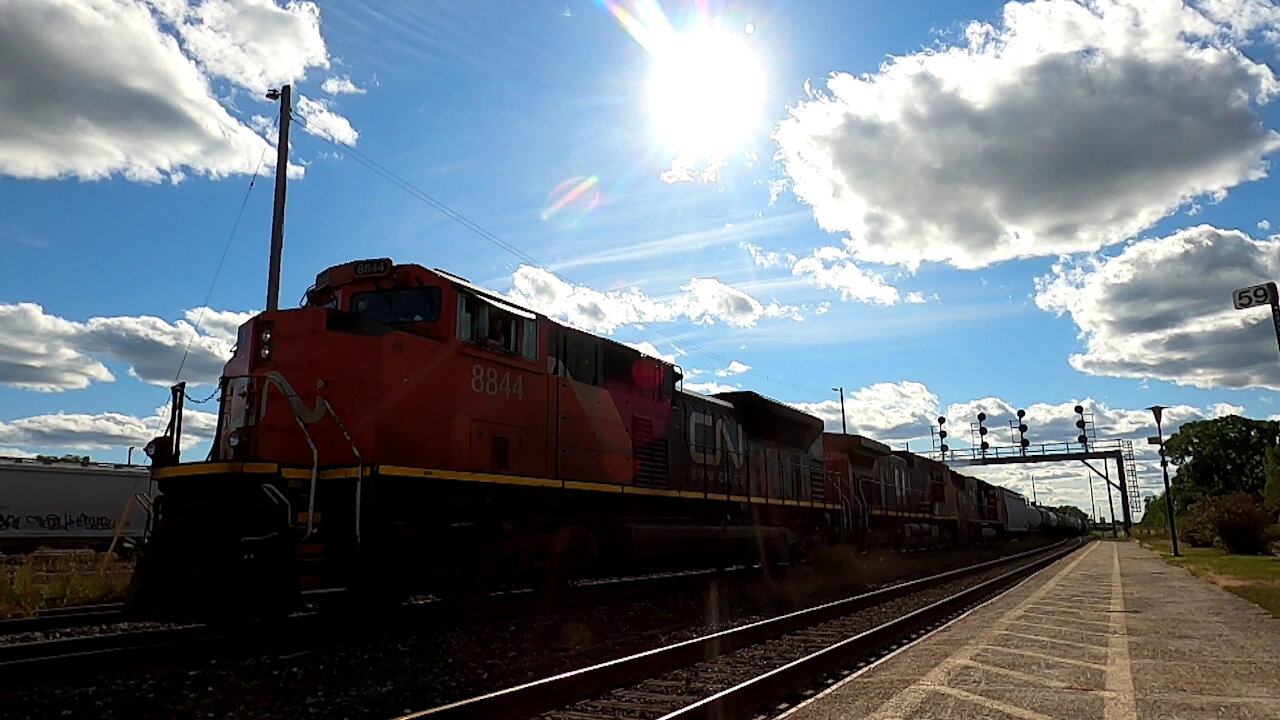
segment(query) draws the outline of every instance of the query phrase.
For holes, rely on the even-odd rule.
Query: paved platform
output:
[[[1160,560],[1155,554],[1133,543],[1096,542],[1026,580],[1022,585],[789,712],[787,720],[959,720],[984,719],[1059,720],[1280,719],[1280,618]]]

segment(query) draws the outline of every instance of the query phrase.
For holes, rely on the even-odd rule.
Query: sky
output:
[[[1077,403],[1092,415],[1098,437],[1135,440],[1143,495],[1159,486],[1148,405],[1165,405],[1166,434],[1185,422],[1229,415],[1276,418],[1280,355],[1266,309],[1233,310],[1232,290],[1280,277],[1280,217],[1274,213],[1280,7],[1262,0],[825,1],[481,0],[364,3],[243,0],[0,0],[0,455],[83,453],[117,463],[159,431],[170,384],[181,377],[196,401],[212,393],[239,324],[264,307],[278,108],[264,93],[287,82],[295,89],[281,303],[290,308],[324,267],[376,256],[445,269],[561,320],[678,363],[691,391],[750,389],[817,415],[838,431],[843,386],[848,429],[899,447],[927,450],[936,417],[946,415],[957,447],[980,410],[1002,444],[1015,409],[1025,409],[1032,443],[1072,440]],[[1033,472],[1040,502],[1090,507],[1087,470],[1077,462],[969,470],[1029,495]],[[214,424],[213,404],[187,403],[188,457],[203,456]]]

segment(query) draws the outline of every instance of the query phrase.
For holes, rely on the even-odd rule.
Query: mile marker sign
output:
[[[1276,301],[1276,284],[1269,282],[1235,290],[1233,294],[1234,309],[1247,309],[1258,305],[1269,304]]]
[[[1277,338],[1278,345],[1280,345],[1280,300],[1278,296],[1276,283],[1268,282],[1256,285],[1238,289],[1233,292],[1233,304],[1236,309],[1247,309],[1263,305],[1269,305],[1272,311],[1273,323]]]

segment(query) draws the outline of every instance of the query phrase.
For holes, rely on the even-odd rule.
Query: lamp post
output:
[[[830,388],[834,391],[838,391],[840,396],[842,428],[842,434],[847,435],[847,422],[845,414],[845,403],[844,401],[843,386]]]
[[[1160,462],[1163,478],[1167,514],[1172,547],[1172,555],[1178,557],[1179,553],[1174,507],[1169,480],[1162,427],[1161,423],[1164,406],[1155,405],[1147,409],[1152,412],[1157,425]]]

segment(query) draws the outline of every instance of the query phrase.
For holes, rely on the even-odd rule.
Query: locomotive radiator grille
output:
[[[816,502],[822,502],[826,500],[825,493],[826,486],[825,481],[825,469],[821,461],[811,461],[809,474],[810,476],[810,484],[812,495],[810,499]]]
[[[509,469],[510,465],[510,438],[500,435],[493,435],[491,454],[493,467],[496,469]]]
[[[653,438],[653,419],[634,415],[632,430],[635,482],[635,486],[653,488],[665,488],[669,486],[668,471],[668,441],[664,438]]]

